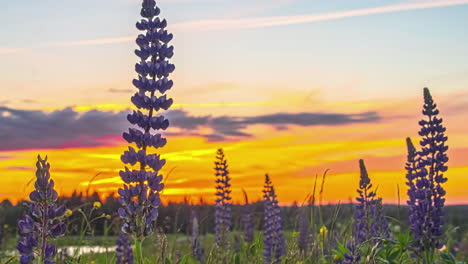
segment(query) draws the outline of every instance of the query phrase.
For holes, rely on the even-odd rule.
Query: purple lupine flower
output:
[[[264,254],[264,263],[281,263],[282,256],[286,254],[286,243],[285,239],[283,235],[282,226],[282,221],[281,214],[277,198],[274,187],[270,179],[268,173],[265,176],[265,183],[263,192],[264,194]]]
[[[193,211],[192,210],[191,217],[191,240],[190,238],[191,244],[191,253],[194,258],[199,261],[202,262],[204,254],[204,249],[201,244],[200,239],[200,228],[198,215]]]
[[[361,259],[361,255],[359,252],[359,251],[354,243],[355,242],[350,241],[347,245],[347,248],[349,252],[344,254],[344,260],[340,263],[345,264],[359,264]]]
[[[388,222],[383,210],[383,205],[382,198],[378,198],[376,202],[376,206],[374,207],[375,213],[375,218],[371,225],[371,231],[374,235],[374,237],[386,238],[390,238],[390,232]]]
[[[216,243],[218,247],[222,248],[226,248],[228,241],[228,235],[231,225],[231,189],[229,172],[227,162],[224,153],[222,149],[218,149],[216,156],[215,167],[215,171],[216,181],[215,179],[216,187],[215,185],[216,190],[215,219],[215,231]]]
[[[448,160],[447,154],[448,146],[445,145],[447,138],[444,133],[446,129],[442,124],[442,119],[437,117],[439,113],[428,88],[424,88],[424,103],[422,113],[428,118],[419,122],[420,128],[419,135],[423,138],[420,140],[421,150],[417,152],[412,144],[410,139],[407,139],[408,149],[408,159],[406,164],[408,192],[409,198],[408,202],[409,208],[410,230],[414,237],[415,242],[414,247],[416,255],[428,251],[441,248],[443,245],[440,240],[440,237],[443,233],[443,208],[445,201],[444,197],[446,193],[442,186],[447,180],[443,173],[449,168],[445,165]]]
[[[360,244],[374,236],[374,235],[371,231],[371,226],[375,218],[376,214],[376,192],[371,190],[372,186],[371,182],[369,177],[363,159],[359,160],[360,170],[360,178],[359,189],[357,189],[358,195],[356,199],[358,203],[356,204],[354,217],[355,221],[354,225],[353,234],[354,241],[356,244]]]
[[[254,238],[254,226],[252,212],[251,204],[249,203],[247,193],[243,189],[244,199],[245,199],[245,203],[242,208],[242,225],[244,237],[244,241],[247,242],[252,242]]]
[[[133,264],[133,253],[131,245],[132,245],[128,234],[121,231],[120,230],[118,237],[116,244],[117,244],[116,253],[116,264]]]
[[[414,145],[409,137],[406,139],[407,149],[407,161],[405,165],[407,182],[405,183],[408,185],[408,189],[407,193],[408,197],[408,201],[407,201],[409,213],[409,220],[411,232],[412,234],[419,233],[420,224],[415,224],[418,222],[418,218],[422,217],[421,212],[418,208],[416,196],[417,191],[415,183],[416,177],[418,176],[416,163],[417,151]]]
[[[131,146],[125,151],[121,157],[122,162],[128,165],[137,167],[130,169],[126,166],[124,171],[120,171],[120,175],[125,184],[119,190],[119,201],[122,206],[118,211],[124,222],[122,226],[123,231],[141,240],[153,232],[153,225],[157,218],[160,201],[160,193],[164,187],[163,178],[159,173],[165,162],[158,154],[149,154],[149,147],[160,148],[166,144],[166,139],[159,133],[151,133],[151,129],[156,130],[165,130],[169,125],[169,121],[161,115],[155,115],[161,109],[167,110],[172,104],[173,100],[166,97],[164,93],[172,87],[173,82],[167,78],[176,68],[168,61],[173,55],[173,47],[168,44],[173,36],[165,29],[167,25],[166,20],[158,18],[160,11],[154,0],[143,0],[141,12],[142,19],[136,25],[137,29],[144,32],[137,37],[136,42],[139,48],[134,52],[141,60],[134,66],[139,78],[133,80],[133,84],[138,90],[131,99],[135,106],[140,109],[127,116],[128,121],[133,125],[128,132],[123,133],[123,138],[129,143],[135,143],[137,149]]]
[[[58,195],[54,188],[54,182],[50,176],[50,165],[47,161],[47,156],[44,160],[38,155],[36,176],[35,189],[29,194],[30,201],[27,205],[28,211],[21,220],[18,221],[18,226],[20,237],[17,247],[20,254],[20,264],[30,263],[36,258],[35,251],[41,263],[50,264],[55,263],[53,260],[57,252],[57,247],[49,241],[65,234],[66,230],[66,226],[63,221],[63,219],[66,209],[64,206],[59,206],[56,204]]]
[[[301,207],[298,222],[299,235],[298,236],[298,246],[300,250],[303,255],[306,255],[309,247],[309,216],[306,207]]]

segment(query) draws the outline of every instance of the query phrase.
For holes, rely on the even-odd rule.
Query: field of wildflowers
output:
[[[5,224],[0,228],[0,262],[5,263],[130,263],[181,263],[295,263],[422,263],[466,263],[468,239],[464,225],[457,227],[455,221],[447,222],[444,183],[448,180],[445,176],[448,149],[446,131],[435,102],[428,88],[423,89],[423,105],[418,144],[407,138],[406,191],[400,198],[407,201],[407,206],[386,206],[368,172],[364,160],[359,160],[360,180],[356,184],[356,197],[353,204],[322,205],[316,198],[323,192],[326,171],[323,176],[320,191],[316,192],[317,178],[312,193],[302,205],[280,206],[280,199],[275,192],[274,177],[266,174],[263,184],[263,201],[251,202],[244,191],[245,204],[232,204],[231,181],[227,156],[221,147],[215,154],[214,169],[214,205],[190,203],[162,205],[160,195],[164,188],[164,176],[159,173],[166,162],[155,151],[165,146],[166,140],[159,131],[169,128],[169,120],[158,112],[169,109],[174,101],[164,94],[174,85],[169,77],[176,67],[169,62],[175,51],[169,44],[173,36],[166,29],[167,21],[159,18],[160,11],[154,0],[143,0],[141,12],[142,19],[135,25],[142,32],[136,39],[138,48],[135,53],[140,60],[134,67],[139,77],[132,81],[138,91],[130,99],[137,109],[126,117],[131,127],[122,136],[130,145],[120,158],[125,166],[119,173],[124,186],[117,190],[118,196],[101,201],[98,196],[84,196],[75,194],[71,197],[58,197],[54,181],[49,171],[51,166],[47,157],[37,157],[34,189],[27,200],[17,207],[3,203],[0,208],[4,222],[18,219],[16,227]],[[462,221],[466,219],[466,208],[461,208]]]

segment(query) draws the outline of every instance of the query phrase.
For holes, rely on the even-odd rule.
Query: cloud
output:
[[[10,166],[4,169],[7,170],[18,170],[31,171],[35,169],[31,167],[21,166]]]
[[[211,126],[218,136],[237,136],[244,137],[251,136],[248,134],[241,131],[246,128],[247,124],[245,123],[246,119],[227,116],[223,116],[221,117],[217,117],[212,119],[210,123],[211,123]]]
[[[226,136],[243,137],[253,136],[242,131],[251,125],[269,125],[274,127],[278,130],[286,130],[288,125],[308,126],[327,125],[344,125],[354,123],[360,123],[377,122],[382,118],[375,112],[364,112],[366,113],[352,114],[326,113],[279,113],[250,117],[233,117],[227,116],[212,118],[209,123],[215,132],[216,133],[205,136],[210,140],[215,141],[223,140]]]
[[[111,112],[96,110],[91,110],[83,112],[79,112],[71,108],[67,108],[48,113],[37,110],[20,110],[0,106],[0,123],[2,124],[0,132],[0,150],[28,149],[37,148],[56,148],[94,146],[112,144],[123,141],[120,136],[129,126],[126,116],[130,111]],[[266,115],[247,117],[225,116],[193,116],[182,110],[171,110],[165,114],[170,121],[171,127],[180,130],[173,132],[169,130],[166,134],[204,137],[211,141],[220,141],[226,139],[236,139],[253,136],[243,130],[253,125],[268,125],[284,131],[290,125],[306,126],[327,125],[339,125],[368,122],[376,122],[381,119],[376,112],[370,112],[355,114],[325,113],[278,113]],[[211,131],[206,134],[206,128]]]
[[[0,155],[0,160],[4,160],[12,158],[12,156],[2,155]]]
[[[179,30],[214,30],[237,29],[241,29],[258,28],[299,24],[333,20],[354,17],[370,15],[396,12],[432,8],[462,5],[468,4],[468,0],[440,0],[438,1],[430,1],[414,2],[377,7],[325,13],[304,15],[286,16],[260,17],[233,19],[216,19],[192,21],[175,24],[174,27]]]
[[[195,117],[182,110],[172,110],[167,114],[171,123],[171,127],[176,127],[184,130],[184,132],[179,134],[203,136],[210,141],[220,141],[234,137],[251,137],[252,135],[243,131],[252,125],[266,125],[275,127],[278,130],[286,130],[289,125],[308,126],[329,125],[343,125],[355,123],[368,123],[381,121],[381,118],[377,112],[367,112],[355,114],[331,113],[312,113],[308,112],[302,113],[279,113],[248,117],[224,116],[215,117],[211,116],[203,116]],[[196,132],[200,128],[208,128],[212,130],[212,133],[204,134]]]
[[[113,93],[133,93],[136,91],[133,89],[121,89],[111,88],[107,90],[108,92]]]
[[[343,11],[304,15],[282,16],[258,17],[223,19],[196,20],[172,24],[168,27],[177,31],[204,31],[234,29],[244,29],[259,28],[300,24],[325,21],[347,18],[371,15],[406,11],[433,8],[463,5],[468,4],[468,0],[437,0],[433,1],[421,1],[398,4],[376,7]],[[45,44],[48,46],[65,47],[96,45],[103,45],[123,43],[127,43],[135,41],[136,36],[125,36],[123,37],[117,37],[81,40],[56,42]],[[223,0],[166,0],[166,2],[220,2]],[[13,53],[19,50],[15,48],[0,48],[0,54]]]
[[[27,99],[22,99],[21,102],[30,104],[34,104],[39,103],[37,100],[31,99],[25,98]]]
[[[0,150],[38,148],[54,148],[70,146],[92,146],[102,144],[103,138],[121,134],[123,128],[126,124],[124,112],[115,113],[93,110],[83,113],[79,113],[70,108],[47,113],[37,110],[21,110],[5,107],[0,107],[0,123],[2,124],[0,130]]]
[[[126,43],[130,42],[135,41],[136,37],[134,36],[128,36],[124,37],[106,38],[95,39],[85,40],[69,41],[57,42],[49,43],[50,46],[63,47],[79,46],[96,45],[112,44],[121,43]]]
[[[224,0],[159,0],[159,2],[172,3],[192,3],[207,2],[211,2],[220,3],[226,1]]]
[[[182,110],[173,110],[167,113],[168,118],[171,122],[171,126],[173,126],[186,130],[193,130],[198,128],[202,126],[206,126],[207,125],[210,118],[209,116],[205,116],[197,117],[191,116],[186,112]]]
[[[243,121],[244,124],[259,124],[282,125],[298,125],[302,126],[325,125],[339,125],[352,123],[371,122],[378,121],[379,118],[376,112],[364,112],[366,113],[354,114],[347,114],[325,113],[299,113],[295,114],[285,113],[281,113],[248,118]]]

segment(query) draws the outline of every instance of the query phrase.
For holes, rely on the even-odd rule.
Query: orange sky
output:
[[[241,188],[245,189],[252,200],[260,199],[264,173],[269,173],[278,191],[280,202],[285,203],[304,200],[312,191],[315,175],[321,175],[326,169],[330,169],[325,183],[324,200],[334,202],[347,202],[350,197],[354,197],[358,181],[358,159],[364,158],[374,185],[379,187],[379,194],[388,203],[397,203],[397,183],[400,188],[401,200],[404,204],[406,191],[404,165],[406,152],[405,137],[412,136],[416,140],[418,113],[418,106],[401,101],[396,109],[384,104],[376,106],[387,121],[349,125],[304,127],[291,125],[283,130],[263,125],[256,125],[246,128],[255,137],[238,140],[226,140],[222,142],[210,142],[199,136],[168,136],[168,144],[159,152],[167,161],[163,171],[165,177],[170,171],[163,194],[163,201],[181,201],[185,196],[195,202],[202,196],[207,201],[213,201],[214,186],[213,165],[216,148],[223,147],[228,160],[232,179],[234,201],[242,201]],[[104,195],[115,192],[121,184],[118,172],[123,167],[119,157],[128,145],[117,136],[106,140],[114,143],[103,146],[59,149],[41,149],[0,152],[0,174],[2,178],[0,188],[0,198],[8,198],[15,201],[26,197],[32,187],[26,185],[34,176],[34,162],[37,154],[48,155],[51,166],[52,175],[61,194],[69,194],[74,190],[85,191],[91,178],[98,173],[101,173],[90,185],[91,191],[97,191]],[[465,139],[466,128],[456,125],[462,113],[457,114],[451,111],[453,101],[451,96],[443,96],[440,101],[447,104],[440,109],[449,113],[445,123],[448,128],[449,144],[449,170],[447,174],[449,181],[445,184],[448,204],[465,203],[468,197],[468,162],[463,158],[468,151],[468,143]],[[413,115],[401,116],[399,112],[407,112],[414,111]],[[362,107],[368,107],[369,103],[361,103]],[[359,104],[355,104],[353,108],[359,108]]]

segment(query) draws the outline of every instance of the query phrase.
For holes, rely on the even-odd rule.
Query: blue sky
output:
[[[412,95],[424,86],[431,86],[433,90],[464,91],[467,79],[468,39],[465,27],[468,23],[468,1],[458,0],[371,1],[251,0],[168,0],[158,2],[175,35],[176,55],[174,59],[178,69],[174,77],[180,87],[195,91],[202,87],[224,84],[235,86],[246,94],[255,89],[259,95],[250,95],[253,100],[262,100],[267,92],[273,90],[280,93],[282,89],[318,94],[326,102],[362,100],[391,97],[396,98]],[[25,1],[5,1],[0,17],[2,32],[0,39],[0,54],[3,62],[0,66],[0,89],[12,89],[18,92],[9,94],[6,99],[18,101],[21,96],[41,102],[37,107],[78,105],[85,101],[98,104],[108,100],[118,102],[125,97],[119,94],[108,97],[107,89],[127,89],[133,76],[132,67],[135,60],[132,50],[134,36],[138,33],[133,27],[138,18],[140,0],[100,0],[66,1],[48,0],[40,1],[29,0]],[[318,16],[336,13],[402,6],[401,10],[304,23],[250,28],[258,20],[272,18],[279,21],[281,17],[308,15]],[[77,94],[64,93],[60,96],[62,103],[49,99],[65,88],[70,86]],[[250,100],[246,95],[235,99],[242,101]],[[441,5],[433,8],[420,8],[432,4]],[[226,19],[236,22],[224,26]],[[201,21],[203,26],[192,26]],[[351,93],[341,93],[344,88]]]

